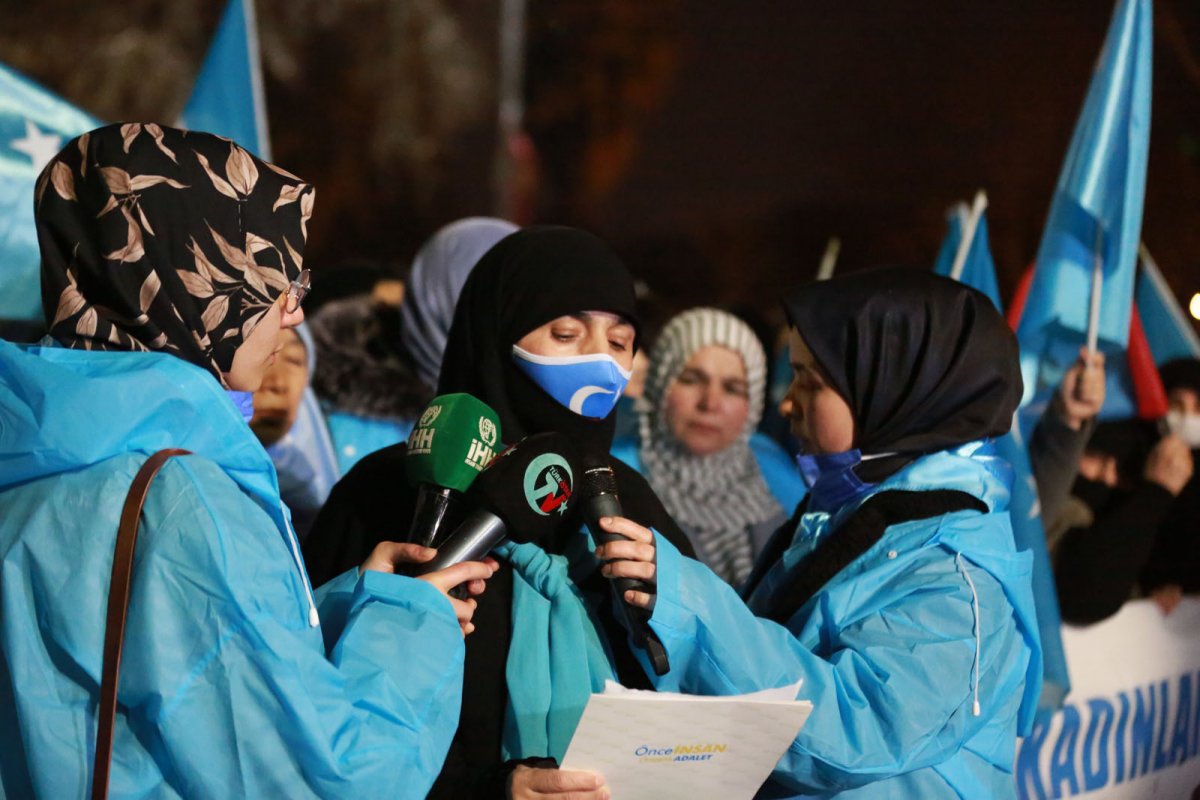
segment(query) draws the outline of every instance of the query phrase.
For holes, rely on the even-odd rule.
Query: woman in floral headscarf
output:
[[[390,574],[396,562],[429,558],[406,545],[382,544],[365,563],[312,592],[270,460],[247,426],[250,396],[278,351],[280,331],[300,323],[307,278],[300,260],[314,198],[311,186],[219,137],[130,123],[102,128],[72,141],[46,168],[36,190],[36,216],[43,261],[43,300],[51,335],[40,346],[24,348],[0,342],[0,603],[0,794],[11,797],[82,797],[90,787],[110,572],[119,515],[133,477],[149,454],[173,446],[195,454],[169,460],[147,495],[133,571],[109,786],[115,796],[194,797],[383,796],[401,779],[421,795],[437,773],[457,722],[463,653],[460,629],[469,632],[473,601],[451,601],[444,592],[465,579],[479,592],[492,567],[469,563],[417,580]]]

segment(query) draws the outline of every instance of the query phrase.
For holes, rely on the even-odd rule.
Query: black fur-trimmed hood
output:
[[[367,294],[328,303],[322,307],[310,324],[317,351],[317,364],[312,384],[317,396],[342,411],[373,417],[415,418],[433,395],[418,378],[411,360],[401,346],[398,309],[374,303]]]

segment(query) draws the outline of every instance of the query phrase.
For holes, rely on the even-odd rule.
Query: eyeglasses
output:
[[[286,293],[285,312],[290,314],[298,311],[311,286],[311,273],[309,269],[302,269],[296,279],[290,283]]]

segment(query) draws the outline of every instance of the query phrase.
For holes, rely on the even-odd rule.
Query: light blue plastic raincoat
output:
[[[383,448],[406,440],[414,425],[414,420],[371,417],[326,407],[324,411],[329,433],[332,438],[339,472],[344,476],[364,457]]]
[[[782,686],[804,678],[798,697],[814,702],[813,714],[784,755],[761,795],[767,797],[911,798],[1014,798],[1013,767],[1017,732],[1030,724],[1040,689],[1041,661],[1033,609],[1030,554],[1015,552],[1008,513],[1007,464],[979,453],[979,443],[921,458],[872,490],[958,489],[984,501],[991,513],[965,511],[888,527],[880,541],[834,577],[783,626],[754,616],[813,549],[855,509],[845,506],[834,515],[805,514],[789,551],[768,573],[747,604],[704,566],[685,557],[658,536],[658,599],[651,622],[669,652],[672,671],[656,681],[658,688],[704,695],[728,695]]]
[[[312,594],[269,459],[217,382],[207,372],[170,355],[84,351],[45,347],[22,348],[0,343],[0,798],[81,798],[89,794],[108,587],[119,513],[134,475],[150,453],[170,446],[196,453],[169,460],[150,489],[137,548],[119,694],[111,786],[112,798],[187,798],[424,797],[439,769],[458,721],[464,648],[451,605],[427,582],[353,569]]]

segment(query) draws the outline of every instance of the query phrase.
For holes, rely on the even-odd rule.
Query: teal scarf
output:
[[[549,554],[535,544],[506,544],[496,552],[509,561],[514,571],[511,639],[506,669],[508,696],[502,750],[504,760],[549,756],[561,762],[591,693],[603,692],[605,680],[617,680],[607,646],[578,589],[568,576],[568,558]]]

